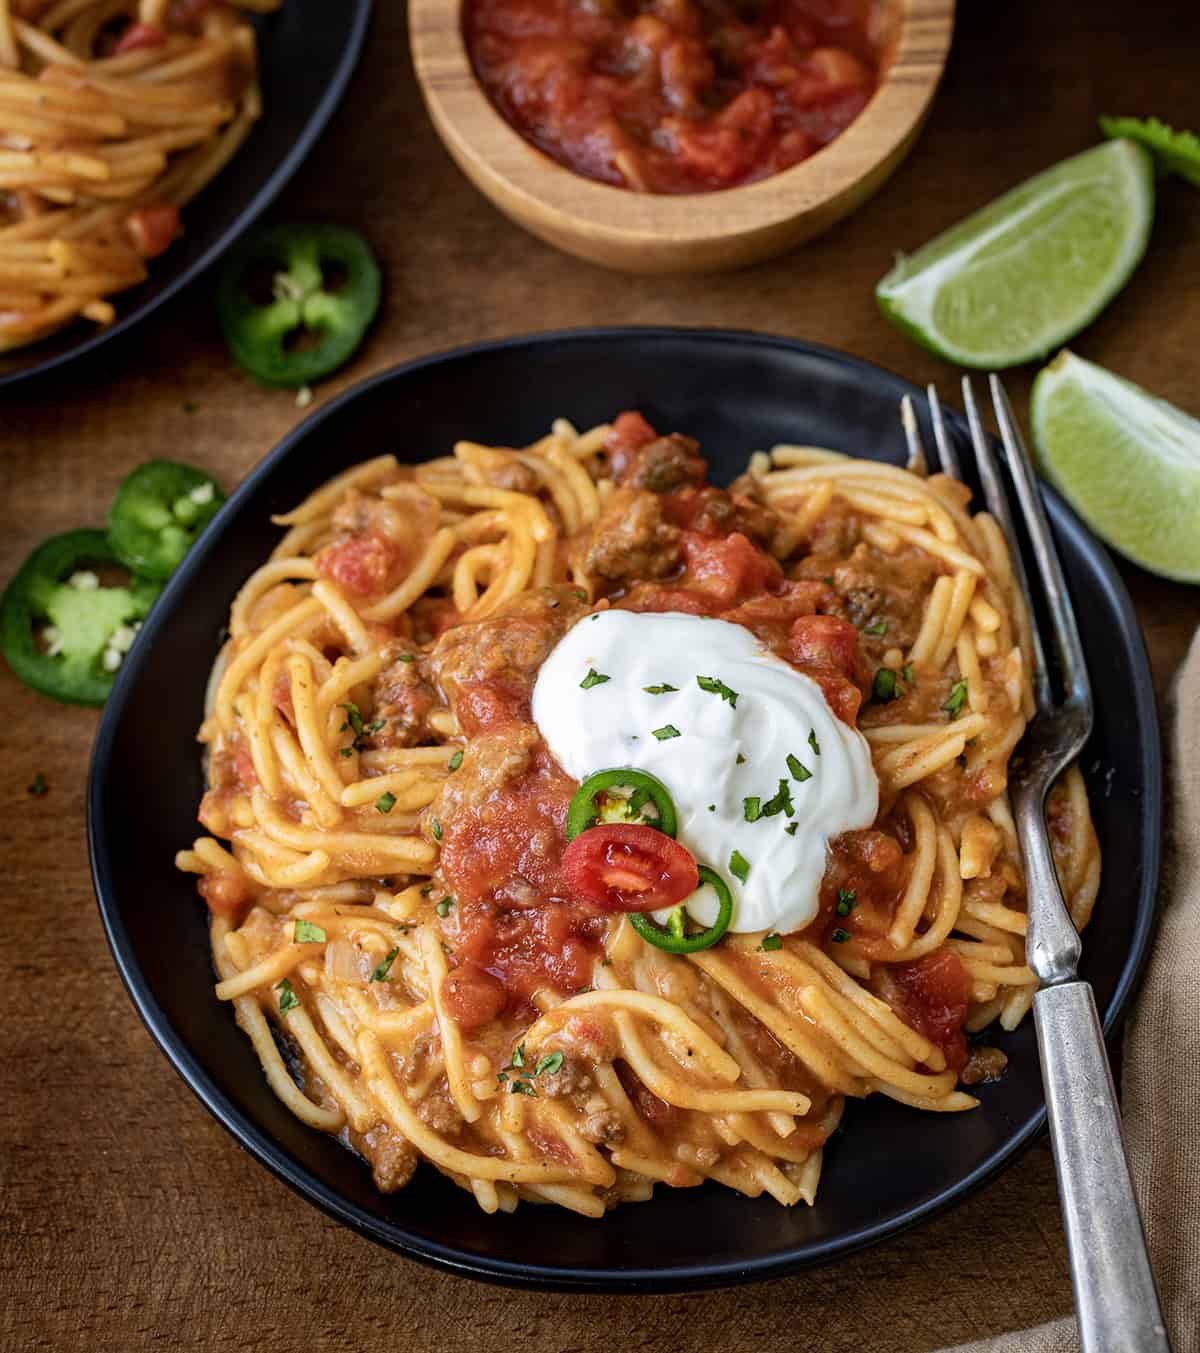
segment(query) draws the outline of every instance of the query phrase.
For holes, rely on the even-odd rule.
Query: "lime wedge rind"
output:
[[[967,367],[996,370],[1044,357],[1093,320],[1123,286],[1145,253],[1154,214],[1154,163],[1149,151],[1129,140],[1110,141],[1059,164],[1020,185],[898,262],[875,289],[882,312],[915,341],[947,360]]]
[[[1178,581],[1200,583],[1200,421],[1128,381],[1067,351],[1039,373],[1033,387],[1031,406],[1033,436],[1044,473],[1091,528],[1119,553],[1147,570]]]

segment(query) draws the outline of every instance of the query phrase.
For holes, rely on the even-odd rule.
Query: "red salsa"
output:
[[[761,179],[801,162],[835,138],[862,112],[877,84],[878,59],[871,31],[874,0],[467,0],[464,33],[475,72],[494,105],[523,137],[570,169],[601,182],[652,193],[688,193],[721,189]]]

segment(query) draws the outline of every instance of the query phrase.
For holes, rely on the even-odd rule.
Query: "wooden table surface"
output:
[[[0,670],[0,1027],[7,1031],[0,1078],[0,1340],[3,1350],[272,1349],[571,1350],[608,1348],[737,1349],[911,1353],[1033,1322],[1069,1309],[1070,1295],[1049,1150],[1044,1142],[956,1211],[845,1263],[767,1285],[693,1296],[650,1299],[519,1294],[429,1272],[354,1237],[301,1201],[244,1154],[186,1090],[138,1022],[108,955],[91,892],[84,841],[84,773],[98,714],[51,705],[20,686]],[[880,194],[847,223],[792,257],[739,274],[707,279],[623,279],[560,255],[505,222],[459,175],[435,138],[413,85],[400,0],[379,0],[363,64],[333,125],[280,204],[276,218],[341,221],[369,234],[386,267],[386,305],[368,344],[350,368],[318,390],[318,401],[394,362],[472,340],[547,328],[613,323],[720,325],[795,335],[844,349],[951,392],[957,373],[909,343],[878,316],[870,290],[894,257],[1033,171],[1092,143],[1099,112],[1151,114],[1200,127],[1200,12],[1182,0],[1096,0],[1085,6],[1036,0],[963,0],[954,51],[932,118],[912,157]],[[0,402],[1,579],[47,534],[100,521],[119,479],[140,460],[165,454],[207,466],[230,487],[303,416],[289,395],[258,390],[234,370],[216,329],[209,284],[203,281],[110,349],[39,388],[18,388]],[[1199,415],[1200,197],[1184,184],[1163,187],[1150,254],[1127,289],[1074,347]],[[1200,618],[1200,593],[1127,569],[1161,695]],[[1010,381],[1023,406],[1032,372],[1020,371]],[[43,798],[26,793],[38,771],[50,785]]]

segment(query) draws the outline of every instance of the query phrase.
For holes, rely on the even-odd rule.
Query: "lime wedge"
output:
[[[1030,179],[898,262],[876,288],[876,297],[885,315],[919,342],[951,362],[970,367],[1001,369],[1043,356],[1087,325],[1124,285],[1144,253],[1153,216],[1154,176],[1152,156],[1139,144],[1123,139],[1101,144]]]
[[[1130,382],[1065,350],[1034,381],[1031,406],[1033,435],[1044,472],[1092,529],[1121,554],[1150,571],[1183,582],[1200,583],[1200,422]]]

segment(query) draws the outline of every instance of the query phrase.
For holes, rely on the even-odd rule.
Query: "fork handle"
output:
[[[1169,1353],[1170,1344],[1152,1272],[1122,1136],[1116,1096],[1092,989],[1087,982],[1074,980],[1042,988],[1034,998],[1034,1014],[1082,1348],[1083,1353]]]

